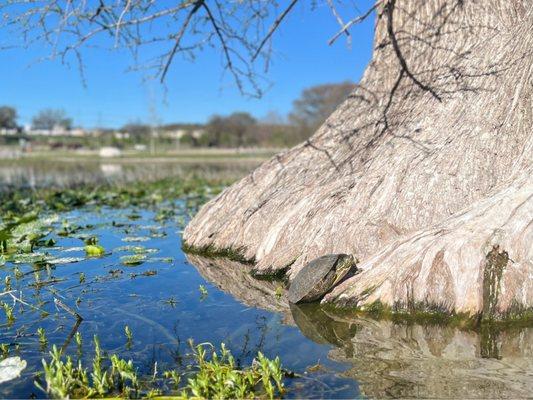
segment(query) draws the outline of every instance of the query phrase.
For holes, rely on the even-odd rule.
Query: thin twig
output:
[[[204,2],[204,0],[198,0],[194,2],[194,6],[189,13],[186,18],[182,25],[180,30],[176,36],[175,43],[170,53],[166,63],[161,74],[160,82],[163,82],[165,78],[173,59],[179,47],[181,39],[185,33],[188,26],[193,17],[202,5]]]
[[[343,26],[341,30],[338,32],[328,41],[328,45],[332,45],[340,36],[346,32],[354,25],[359,23],[363,21],[371,15],[373,11],[377,8],[380,3],[378,0],[372,7],[368,9],[366,13],[356,18],[351,20]]]
[[[327,0],[327,2],[330,8],[332,13],[336,19],[341,28],[345,26],[345,24],[339,13],[338,13],[336,8],[333,2],[333,0]],[[348,44],[351,44],[351,35],[349,31],[348,30],[344,30],[345,35],[346,33]]]
[[[238,75],[233,66],[233,63],[230,54],[230,49],[228,46],[220,28],[210,9],[205,2],[202,2],[201,6],[205,9],[209,19],[221,44],[226,61],[226,66],[228,70],[232,73],[235,79],[237,86],[242,93],[243,89],[242,84]]]
[[[253,62],[257,57],[266,43],[270,38],[276,30],[280,24],[286,16],[291,10],[297,2],[299,0],[292,0],[288,7],[278,16],[271,26],[267,34],[262,41],[256,51],[251,60]]]
[[[124,17],[129,10],[130,4],[131,4],[131,0],[127,0],[127,2],[118,19],[115,34],[115,47],[118,47],[119,40],[120,26]]]
[[[18,302],[31,308],[35,310],[43,312],[44,310],[22,300],[22,291],[19,291],[20,295],[19,296],[21,297],[14,296],[16,295],[12,294],[18,292],[15,290],[9,290],[11,291],[7,291],[0,293],[0,297],[5,295],[9,295],[13,300],[14,302]]]
[[[75,324],[71,330],[64,343],[60,350],[61,353],[65,353],[64,352],[70,343],[72,339],[78,330],[79,327],[82,321],[82,319],[80,318],[78,318],[75,323]]]

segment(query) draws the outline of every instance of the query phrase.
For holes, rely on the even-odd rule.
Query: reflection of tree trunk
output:
[[[350,344],[350,354],[346,353],[347,344],[342,348],[336,348],[329,354],[332,359],[350,363],[354,366],[344,374],[357,380],[362,394],[372,398],[516,398],[529,397],[533,386],[531,376],[524,371],[530,371],[532,366],[530,344],[532,339],[533,329],[527,329],[504,332],[497,338],[486,338],[476,333],[448,327],[426,327],[418,325],[398,326],[386,321],[354,320],[358,326],[357,333],[344,341]],[[498,347],[501,360],[486,357],[494,357],[486,353],[488,347],[493,351]]]
[[[397,324],[391,321],[363,318],[356,313],[316,304],[288,305],[284,296],[276,296],[278,283],[257,280],[250,277],[248,266],[227,260],[206,258],[189,255],[188,259],[204,277],[248,306],[261,308],[282,313],[285,323],[296,324],[304,336],[316,343],[334,345],[328,357],[354,366],[342,373],[355,379],[363,394],[375,398],[410,398],[414,397],[431,398],[518,398],[529,397],[533,387],[533,381],[527,371],[533,371],[533,328],[518,328],[503,330],[493,330],[485,326],[478,332],[449,326],[408,324]]]
[[[355,253],[362,262],[363,273],[346,282],[328,299],[353,304],[378,300],[391,305],[432,306],[440,309],[474,313],[490,310],[490,315],[533,306],[532,262],[533,234],[533,161],[532,107],[533,67],[533,8],[528,0],[427,0],[422,8],[418,0],[395,0],[379,10],[373,59],[359,86],[309,141],[273,158],[205,206],[187,228],[184,236],[189,245],[244,249],[246,258],[256,258],[258,273],[271,273],[289,266],[291,277],[309,260],[329,252]],[[489,253],[495,249],[509,257],[501,272],[484,274],[486,267],[494,268]],[[499,277],[494,281],[484,282],[485,275]]]
[[[212,283],[225,292],[230,294],[237,299],[248,306],[252,307],[256,307],[284,314],[286,319],[289,315],[289,307],[285,296],[277,295],[282,286],[280,282],[260,280],[254,279],[251,274],[250,266],[226,259],[211,259],[196,255],[187,255],[187,259],[198,271],[204,278]]]
[[[479,333],[462,330],[448,326],[397,325],[389,321],[378,321],[363,318],[309,304],[302,306],[290,305],[294,321],[306,337],[318,343],[330,343],[336,346],[330,353],[330,358],[354,365],[345,374],[356,379],[363,394],[373,398],[414,398],[473,398],[528,397],[533,387],[533,382],[527,374],[516,372],[531,370],[531,344],[533,340],[533,329],[527,328],[496,332],[487,328]]]

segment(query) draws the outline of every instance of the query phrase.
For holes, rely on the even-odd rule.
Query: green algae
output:
[[[483,308],[482,315],[483,319],[493,319],[497,317],[497,312],[498,300],[501,289],[501,281],[503,273],[509,261],[509,254],[505,251],[500,251],[499,246],[495,245],[486,257],[486,262],[484,267],[483,280]]]
[[[244,256],[245,250],[244,248],[235,249],[233,248],[217,248],[213,245],[209,245],[201,247],[192,246],[184,242],[182,245],[183,252],[189,254],[202,256],[208,258],[223,258],[241,263],[250,265],[255,263],[255,258],[247,258]]]
[[[450,312],[440,306],[422,303],[418,303],[409,309],[398,304],[392,307],[378,300],[369,304],[358,306],[340,306],[333,304],[326,304],[322,306],[346,316],[359,317],[369,317],[378,320],[388,320],[400,324],[408,324],[431,325],[446,326],[469,330],[474,330],[480,332],[484,329],[500,331],[509,329],[529,327],[533,326],[533,310],[529,309],[522,309],[518,312],[498,315],[490,319],[483,318],[483,314],[474,314]]]

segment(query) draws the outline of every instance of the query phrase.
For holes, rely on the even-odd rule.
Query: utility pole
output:
[[[155,144],[155,138],[159,136],[158,133],[158,127],[160,123],[157,111],[156,96],[152,85],[150,85],[149,90],[149,103],[150,125],[151,126],[150,133],[150,153],[153,157],[156,153]]]

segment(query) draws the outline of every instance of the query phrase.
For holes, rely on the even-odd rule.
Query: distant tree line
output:
[[[170,124],[155,127],[141,122],[131,122],[118,129],[99,129],[103,137],[108,137],[106,144],[116,145],[121,147],[138,143],[147,143],[155,138],[160,143],[170,145],[178,140],[182,145],[194,147],[285,147],[294,145],[308,139],[342,101],[346,99],[355,86],[351,81],[335,84],[327,84],[315,86],[303,90],[299,98],[294,101],[292,111],[285,117],[273,112],[259,120],[247,112],[240,111],[225,115],[212,115],[205,124]],[[67,131],[73,128],[73,120],[62,109],[44,109],[35,115],[31,120],[32,129],[41,130],[63,129]],[[3,106],[0,110],[0,130],[20,129],[17,123],[18,115],[15,107]],[[120,138],[115,135],[116,131],[127,134]]]
[[[18,118],[17,111],[15,108],[8,106],[0,106],[0,129],[6,129],[10,130],[18,128],[17,121]]]
[[[44,109],[32,118],[32,129],[43,130],[51,130],[55,128],[61,128],[67,130],[71,130],[73,123],[72,119],[67,116],[64,110],[58,109]],[[17,122],[18,118],[17,110],[11,106],[0,106],[0,129],[13,130],[20,130],[21,129]]]
[[[73,122],[72,119],[67,117],[65,111],[60,109],[46,109],[39,112],[32,120],[32,128],[42,130],[51,130],[55,128],[61,128],[67,130],[71,130]]]
[[[288,116],[288,120],[274,113],[259,121],[246,112],[235,112],[227,116],[213,115],[205,125],[205,134],[199,138],[191,136],[184,136],[183,141],[188,144],[194,146],[221,147],[272,146],[291,146],[308,139],[336,108],[341,102],[345,100],[355,87],[353,83],[348,81],[337,84],[327,84],[310,87],[302,92],[299,98],[293,102],[293,108]]]

